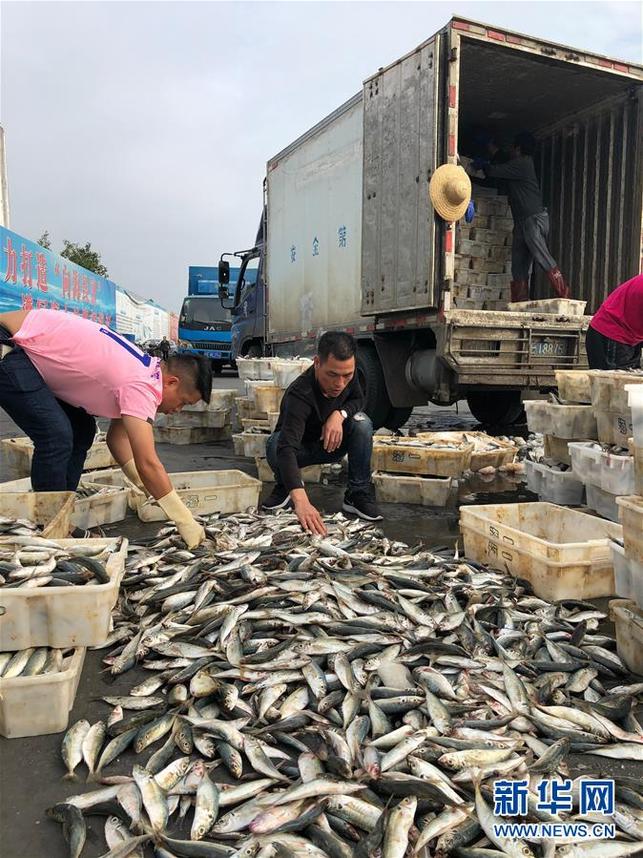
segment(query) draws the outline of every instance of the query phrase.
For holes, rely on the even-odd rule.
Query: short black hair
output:
[[[183,381],[187,381],[195,389],[199,392],[203,401],[209,404],[212,387],[212,370],[209,361],[201,356],[182,353],[177,353],[169,356],[167,362],[168,370]]]
[[[514,141],[514,146],[520,149],[522,154],[532,156],[536,149],[536,141],[533,135],[527,131],[522,131],[515,136]]]
[[[356,343],[354,337],[347,333],[338,331],[327,331],[320,337],[317,348],[317,354],[322,362],[326,361],[332,353],[336,360],[344,361],[354,357],[356,353]]]

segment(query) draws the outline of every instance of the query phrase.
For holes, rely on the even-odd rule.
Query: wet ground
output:
[[[63,781],[64,767],[60,757],[61,734],[24,739],[0,740],[0,857],[5,858],[63,858],[69,854],[58,825],[45,817],[44,810],[74,792],[83,792],[93,788],[81,782],[76,785]],[[476,478],[461,485],[450,507],[439,509],[390,504],[383,507],[385,519],[381,527],[389,538],[415,544],[420,540],[428,546],[455,546],[458,536],[458,505],[464,503],[492,503],[537,500],[519,480],[500,475],[491,479]],[[108,711],[105,704],[95,699],[105,694],[123,694],[149,673],[142,670],[128,672],[111,684],[101,672],[102,651],[88,651],[75,704],[70,715],[70,724],[84,717],[92,723],[105,718]],[[169,472],[209,469],[238,468],[256,477],[254,462],[234,456],[230,442],[186,446],[159,445],[159,455]],[[480,428],[466,407],[445,409],[430,407],[416,410],[411,421],[419,428],[437,430]],[[617,773],[643,777],[643,765],[607,760],[578,756],[570,759],[572,775],[580,774],[588,764],[592,772]],[[329,485],[309,486],[310,499],[326,514],[341,510],[343,486],[335,481]],[[105,528],[106,535],[142,536],[155,534],[159,524],[143,524],[130,513],[125,521]],[[88,820],[88,841],[82,856],[88,858],[103,855],[106,850],[103,834],[104,818],[92,817]],[[109,766],[109,774],[130,773],[135,755],[128,753]],[[22,434],[0,411],[0,437]],[[237,377],[225,376],[216,380],[216,388],[243,388]],[[0,462],[0,481],[7,479],[4,463]],[[264,492],[269,492],[272,485],[266,485]]]

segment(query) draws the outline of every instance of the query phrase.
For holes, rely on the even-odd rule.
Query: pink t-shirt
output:
[[[643,342],[643,275],[638,275],[616,288],[607,298],[594,315],[590,323],[591,327],[608,338],[629,346],[635,346]]]
[[[108,418],[116,418],[126,415],[153,421],[162,398],[162,380],[159,359],[149,356],[107,327],[61,311],[41,309],[30,311],[13,339],[27,354],[47,385],[56,397],[73,406],[81,407],[91,415]]]

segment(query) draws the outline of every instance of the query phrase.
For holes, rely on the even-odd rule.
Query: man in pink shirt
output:
[[[586,337],[586,347],[590,369],[637,369],[641,367],[641,357],[643,341],[643,275],[637,275],[619,286],[609,295],[592,318]]]
[[[205,533],[173,489],[169,478],[156,453],[152,425],[157,412],[173,413],[202,399],[209,402],[212,383],[211,370],[205,362],[193,355],[174,355],[165,361],[149,356],[107,327],[64,312],[49,310],[30,310],[0,314],[0,339],[15,347],[0,362],[0,405],[34,443],[31,478],[34,491],[76,491],[87,453],[93,442],[96,429],[95,417],[111,418],[106,440],[112,454],[126,475],[141,492],[141,500],[148,491],[173,521],[189,547],[195,547],[203,540]]]

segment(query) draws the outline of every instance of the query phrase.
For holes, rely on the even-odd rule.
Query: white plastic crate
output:
[[[558,388],[560,399],[568,403],[591,404],[591,392],[590,377],[593,370],[555,370],[556,383]]]
[[[72,522],[77,528],[88,529],[123,520],[127,516],[129,495],[133,492],[124,474],[120,468],[113,468],[89,472],[83,475],[81,483],[100,488],[113,489],[109,493],[93,495],[89,497],[76,497]]]
[[[510,312],[526,312],[550,314],[569,316],[583,316],[587,302],[578,300],[569,299],[552,298],[518,302],[511,302],[507,305]]]
[[[596,418],[597,432],[596,436],[601,443],[626,447],[628,446],[628,440],[633,434],[633,424],[630,412],[609,412],[596,409],[595,412]]]
[[[557,462],[571,465],[571,458],[568,447],[569,443],[569,439],[561,439],[549,434],[545,434],[543,439],[544,443],[544,451],[545,457]]]
[[[111,609],[116,605],[120,583],[124,572],[128,543],[126,539],[88,539],[84,540],[61,539],[57,540],[63,550],[68,546],[81,545],[87,547],[108,546],[117,547],[121,542],[119,550],[109,554],[106,564],[106,570],[110,579],[109,583],[59,587],[23,588],[0,588],[0,606],[6,610],[0,617],[0,651],[13,651],[33,647],[46,646],[61,648],[95,646],[103,643],[109,631]],[[2,540],[3,544],[11,543],[9,537]]]
[[[249,458],[265,458],[267,441],[270,436],[269,433],[248,432],[244,432],[233,436],[233,441],[235,454]]]
[[[584,599],[612,595],[614,591],[613,565],[609,545],[609,539],[621,540],[624,532],[620,526],[588,514],[553,504],[535,503],[460,506],[460,527],[464,538],[465,556],[477,562],[507,571],[530,582],[537,596],[552,601],[571,598]]]
[[[447,444],[443,441],[430,442],[427,436],[432,433],[427,433],[423,440],[400,438],[387,439],[378,437],[374,440],[371,465],[373,470],[388,473],[402,473],[429,476],[460,476],[465,470],[469,469],[474,448],[473,443],[457,441]]]
[[[322,469],[322,465],[314,465],[299,469],[304,483],[311,484],[319,483],[321,479]],[[258,479],[264,482],[274,482],[274,475],[270,467],[265,458],[255,457],[255,462],[258,473]]]
[[[241,512],[257,506],[262,485],[260,481],[238,470],[217,470],[174,473],[167,474],[173,486],[182,500],[194,515],[206,515],[214,513],[228,513]],[[166,515],[156,502],[151,499],[140,507],[138,514],[141,521],[166,521]]]
[[[453,495],[458,483],[451,477],[406,476],[376,472],[372,476],[378,501],[382,503],[402,503],[416,505],[438,507],[445,507]]]
[[[308,358],[282,359],[274,357],[271,361],[271,366],[275,385],[283,389],[285,389],[313,364],[312,360]]]
[[[603,450],[593,442],[569,442],[569,448],[574,472],[579,480],[586,484],[590,483],[614,495],[626,495],[633,494],[635,490],[634,467],[634,458],[629,454],[617,455]]]
[[[231,409],[234,405],[235,400],[239,394],[238,390],[234,389],[212,389],[209,403],[201,401],[193,405],[187,405],[182,408],[181,413],[187,413],[209,411],[218,411]]]
[[[8,679],[0,679],[0,734],[6,738],[21,738],[62,732],[67,728],[70,712],[73,706],[82,671],[86,652],[85,648],[78,647],[64,658],[61,672],[28,677],[20,676]]]
[[[9,475],[13,480],[29,476],[31,472],[31,464],[34,449],[32,440],[25,436],[3,439],[1,443],[4,457],[6,461]],[[113,467],[118,463],[113,459],[105,440],[96,440],[88,452],[83,466],[83,470],[90,470]]]
[[[620,518],[623,528],[623,535],[625,550],[629,558],[638,563],[643,563],[643,496],[625,496],[617,498],[617,504],[620,508]]]
[[[484,432],[476,431],[448,431],[444,432],[434,432],[418,433],[414,438],[419,441],[425,441],[430,444],[450,443],[473,444],[473,449],[468,467],[471,471],[475,472],[487,467],[499,468],[514,461],[518,448],[513,441],[507,441],[491,436]]]
[[[251,380],[264,380],[268,381],[273,378],[270,358],[249,358],[237,357],[236,361],[238,376],[242,381]]]
[[[613,600],[610,604],[610,617],[615,625],[617,648],[618,655],[632,673],[643,676],[643,612],[634,603],[623,600]]]
[[[244,385],[245,383],[246,394],[247,398],[252,402],[254,407],[258,410],[266,410],[264,409],[260,409],[257,404],[256,395],[257,390],[265,388],[270,389],[275,389],[275,385],[271,379],[269,380],[245,380]]]
[[[38,535],[45,537],[56,538],[68,536],[71,526],[75,496],[73,492],[32,492],[29,477],[0,484],[0,516],[11,518],[25,518],[42,527]]]
[[[164,428],[185,427],[222,428],[230,423],[230,409],[207,409],[196,411],[183,409],[175,414],[164,414],[158,415],[155,421],[155,428]]]
[[[272,385],[270,386],[261,386],[254,389],[254,401],[258,411],[268,413],[279,411],[284,392],[282,388]]]
[[[616,501],[617,496],[604,490],[598,486],[588,483],[586,487],[586,504],[588,508],[593,510],[601,516],[615,522],[619,522],[619,513]]]
[[[230,426],[224,426],[220,428],[203,427],[199,427],[187,425],[177,425],[170,427],[154,427],[154,436],[156,443],[165,443],[175,445],[184,445],[221,442],[229,440],[231,436],[231,430]]]
[[[241,421],[243,432],[247,432],[251,430],[256,430],[258,429],[266,432],[270,432],[270,424],[268,420],[260,420],[244,418]]]
[[[643,610],[643,563],[637,563],[626,556],[624,546],[611,540],[610,545],[613,560],[615,581],[615,594],[624,599],[630,599],[637,603],[638,608]]]
[[[571,470],[565,471],[559,471],[544,463],[525,460],[525,470],[527,487],[543,501],[564,505],[577,506],[583,504],[585,489],[583,484]]]
[[[533,432],[552,435],[560,439],[575,440],[593,439],[597,437],[596,419],[592,407],[588,405],[562,404],[549,402],[544,400],[525,400],[524,405],[526,411],[529,430]]]
[[[628,385],[624,388],[628,396],[628,406],[631,412],[634,444],[638,447],[643,448],[643,385]]]
[[[267,420],[268,416],[266,412],[260,412],[257,408],[255,402],[249,397],[238,397],[236,400],[236,404],[239,420],[248,419],[258,419]]]
[[[49,525],[42,533],[43,536],[62,537],[68,536],[71,527],[87,529],[123,520],[127,513],[128,489],[124,487],[124,476],[120,468],[84,473],[80,484],[93,485],[93,475],[113,475],[111,481],[105,477],[98,489],[109,487],[113,489],[108,493],[93,495],[89,497],[80,497],[72,493],[61,493],[72,496],[73,500],[65,522],[58,518],[53,529],[57,532],[52,532]],[[30,513],[25,514],[24,510],[28,508],[32,498],[36,497],[39,493],[33,493],[30,478],[21,479],[0,484],[0,514],[4,514],[3,509],[3,497],[10,492],[29,493],[25,499],[16,497],[16,502],[23,511],[21,515],[36,521]],[[54,500],[59,493],[41,493],[42,498]]]
[[[619,370],[611,371],[593,371],[590,379],[591,395],[591,402],[596,410],[625,414],[629,410],[627,390],[643,384],[643,373],[636,373]]]

